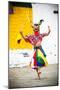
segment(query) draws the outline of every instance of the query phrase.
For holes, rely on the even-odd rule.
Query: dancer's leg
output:
[[[39,69],[40,68],[36,68],[36,71],[39,79],[40,79],[40,75],[41,73]]]

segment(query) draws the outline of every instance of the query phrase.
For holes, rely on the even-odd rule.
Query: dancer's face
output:
[[[34,24],[34,31],[39,31],[39,27],[37,23],[35,26]]]
[[[40,32],[39,27],[39,25],[38,24],[34,24],[33,29],[35,37],[36,35],[37,37],[40,33],[39,30]]]

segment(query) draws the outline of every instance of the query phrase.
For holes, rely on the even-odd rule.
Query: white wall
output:
[[[47,56],[49,63],[57,63],[57,54],[58,42],[57,44],[58,40],[58,14],[54,14],[53,12],[54,10],[58,10],[58,6],[55,4],[56,5],[50,4],[35,4],[31,5],[33,6],[33,23],[35,23],[39,22],[40,19],[44,19],[44,21],[40,28],[40,31],[41,33],[49,31],[48,30],[48,24],[50,26],[51,30],[51,32],[49,36],[44,38],[42,44],[42,45],[47,55]],[[56,57],[55,55],[56,53]]]
[[[58,38],[57,39],[58,35],[58,15],[53,13],[53,10],[57,10],[58,9],[57,5],[45,4],[32,4],[33,10],[33,23],[38,23],[40,19],[44,19],[44,21],[40,28],[40,32],[43,33],[43,32],[47,32],[48,30],[47,26],[49,25],[51,29],[51,31],[50,35],[44,38],[42,42],[43,49],[45,50],[47,57],[48,62],[49,64],[53,64],[58,63],[58,57],[57,53],[58,43],[57,44]],[[28,65],[28,64],[31,60],[33,54],[33,50],[10,50],[9,53],[9,63],[11,67],[15,65],[16,67],[16,63],[18,66],[23,66]],[[23,54],[21,54],[23,51],[25,53],[26,51],[29,55],[29,57],[24,57]]]
[[[14,49],[16,50],[9,50],[9,66],[12,67],[22,67],[28,65],[29,65],[29,64],[32,59],[34,50],[32,49],[33,50],[29,49],[23,49],[25,50],[21,49],[16,49],[18,50]],[[28,53],[28,55],[23,55],[26,53]]]

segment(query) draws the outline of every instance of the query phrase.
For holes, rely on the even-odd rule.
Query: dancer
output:
[[[41,45],[41,43],[44,37],[49,35],[50,33],[50,26],[48,26],[48,33],[46,33],[40,34],[39,26],[41,25],[44,20],[41,19],[38,24],[36,24],[32,25],[33,31],[34,31],[34,35],[28,35],[24,36],[22,32],[20,32],[21,35],[25,41],[31,43],[34,47],[34,53],[32,61],[31,60],[30,64],[32,67],[32,68],[36,70],[39,80],[40,78],[40,73],[41,75],[40,68],[48,65],[48,63],[46,59],[46,55]]]

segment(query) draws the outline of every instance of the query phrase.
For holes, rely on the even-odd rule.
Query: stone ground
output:
[[[25,88],[25,87],[29,88],[34,87],[47,86],[53,86],[58,85],[58,65],[56,64],[53,64],[49,65],[47,67],[43,68],[41,68],[41,73],[42,71],[41,75],[41,79],[40,80],[37,78],[37,74],[35,70],[32,69],[28,66],[21,68],[19,67],[9,68],[9,88]]]

